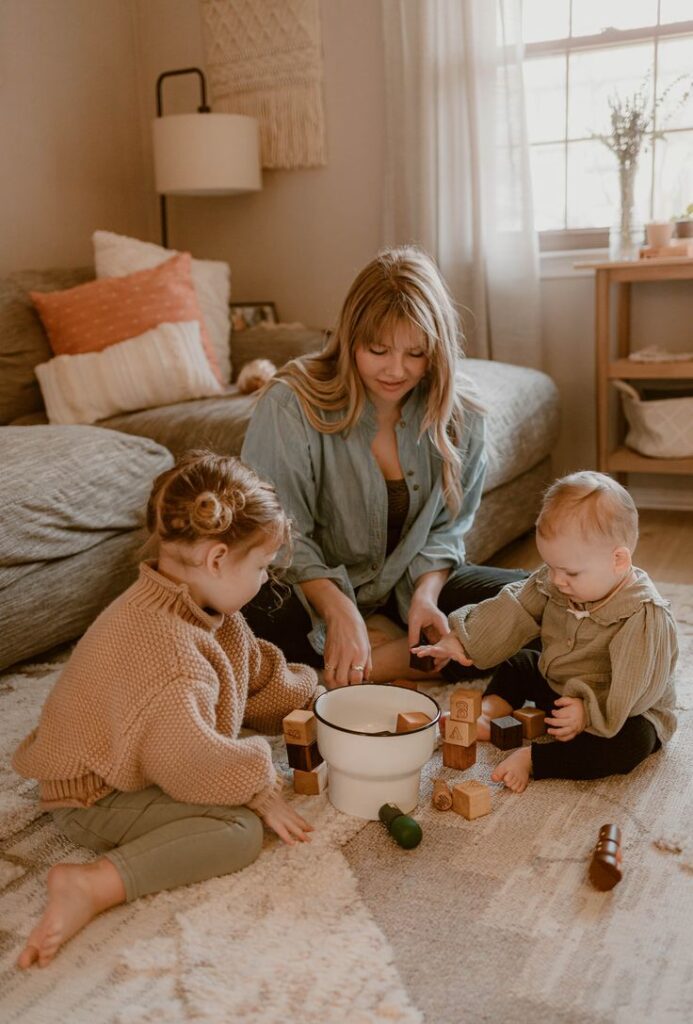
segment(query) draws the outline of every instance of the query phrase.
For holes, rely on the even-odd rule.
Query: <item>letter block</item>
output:
[[[475,722],[481,713],[482,695],[481,690],[476,690],[459,687],[452,692],[450,699],[450,717],[455,720],[466,722]]]
[[[397,718],[396,729],[397,734],[416,730],[430,723],[432,718],[422,712],[407,712],[403,713],[399,713]]]
[[[530,707],[526,707],[513,711],[512,716],[522,723],[523,731],[523,738],[530,740],[538,736],[542,735],[546,732],[545,721],[545,712],[538,708]]]
[[[290,744],[286,744],[288,762],[291,767],[305,772],[309,772],[315,769],[324,760],[318,751],[317,741],[308,746],[304,745]]]
[[[489,813],[491,809],[491,792],[489,787],[475,780],[469,780],[454,786],[452,791],[453,805],[453,810],[468,820],[472,820]]]
[[[522,724],[518,720],[511,716],[504,716],[490,721],[490,740],[497,747],[502,750],[511,749],[517,747],[522,746]]]
[[[452,806],[452,796],[449,785],[445,779],[439,778],[434,781],[432,799],[432,803],[435,808],[442,811],[449,810]]]
[[[309,710],[295,710],[283,718],[283,732],[286,743],[295,745],[308,746],[316,741],[316,719],[314,713]]]
[[[446,743],[458,744],[464,746],[469,746],[476,741],[477,735],[477,728],[475,722],[459,721],[449,717],[445,719],[445,730],[444,739]]]
[[[294,790],[297,794],[308,795],[318,795],[326,789],[328,781],[327,770],[327,764],[323,761],[317,768],[311,771],[304,771],[297,768],[293,774],[293,786]]]
[[[465,770],[473,765],[476,760],[476,742],[468,746],[464,746],[454,743],[443,742],[442,746],[444,766],[458,770]]]

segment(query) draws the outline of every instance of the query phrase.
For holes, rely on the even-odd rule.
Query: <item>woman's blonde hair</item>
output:
[[[291,536],[290,522],[280,503],[273,486],[259,478],[255,472],[238,458],[218,455],[209,451],[193,450],[183,455],[173,467],[159,475],[154,482],[147,507],[146,523],[152,538],[159,541],[193,544],[202,540],[215,539],[230,546],[251,546],[274,540],[278,547],[290,544]]]
[[[536,524],[538,534],[548,539],[553,537],[568,524],[576,523],[586,540],[595,535],[601,535],[620,546],[625,546],[632,552],[636,546],[638,538],[638,512],[634,502],[627,490],[609,476],[593,471],[580,471],[556,480],[545,492],[540,512]]]
[[[285,380],[295,391],[312,426],[322,433],[348,432],[361,417],[366,399],[366,392],[356,366],[355,351],[379,340],[399,323],[405,322],[419,329],[423,335],[422,348],[428,359],[427,377],[428,387],[427,404],[420,435],[427,433],[442,459],[442,479],[445,502],[454,513],[461,505],[461,459],[455,446],[461,439],[464,413],[459,384],[458,364],[462,355],[460,323],[450,295],[434,262],[424,251],[412,246],[384,250],[358,274],[347,295],[334,330],[320,354],[296,358],[278,371],[277,378]],[[323,412],[342,412],[342,416],[332,420],[324,419]]]

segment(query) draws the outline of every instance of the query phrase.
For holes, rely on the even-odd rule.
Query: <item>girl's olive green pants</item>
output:
[[[155,785],[136,792],[115,791],[88,808],[59,808],[52,813],[57,826],[74,843],[102,854],[112,862],[123,879],[128,902],[145,895],[232,873],[246,867],[256,859],[262,846],[263,828],[260,818],[247,807],[186,804],[175,801]]]

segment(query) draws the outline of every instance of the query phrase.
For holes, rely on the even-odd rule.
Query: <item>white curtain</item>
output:
[[[542,364],[537,240],[533,219],[522,78],[521,0],[383,0],[387,118],[387,167],[384,232],[388,245],[415,241],[435,257],[461,310],[468,355],[540,368]]]

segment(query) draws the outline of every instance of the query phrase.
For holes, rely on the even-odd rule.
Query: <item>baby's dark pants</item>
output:
[[[603,738],[584,731],[570,741],[532,742],[532,772],[535,779],[547,778],[594,779],[616,774],[627,774],[661,746],[653,725],[640,714],[627,719],[622,729],[611,738]],[[524,649],[497,667],[485,691],[484,696],[496,695],[509,703],[513,709],[518,709],[527,701],[534,702],[539,709],[551,714],[558,695],[549,685],[538,669],[539,653],[533,650]]]

